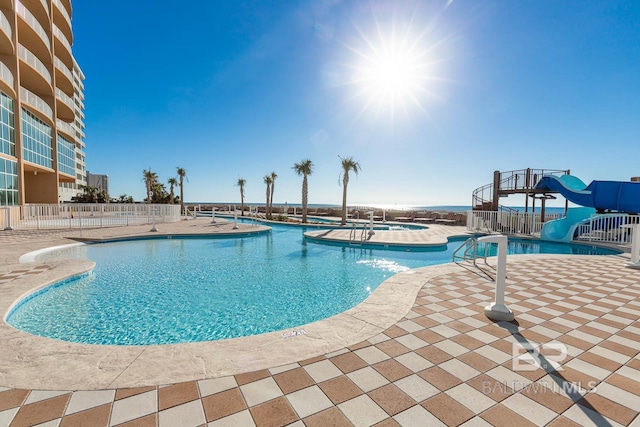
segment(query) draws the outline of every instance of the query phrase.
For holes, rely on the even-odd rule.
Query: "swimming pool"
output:
[[[97,263],[93,273],[46,289],[34,297],[23,300],[9,314],[7,322],[17,328],[34,334],[67,341],[96,344],[135,345],[164,344],[225,339],[287,329],[336,315],[362,302],[382,282],[395,273],[413,268],[449,262],[459,241],[419,251],[391,251],[373,248],[334,246],[307,242],[302,235],[304,229],[275,225],[271,233],[245,238],[183,238],[138,240],[79,246],[67,249],[64,254],[47,254],[44,259],[62,256],[93,260]],[[533,241],[510,241],[510,253],[617,253],[581,245],[552,244]]]
[[[417,224],[411,224],[394,222],[384,223],[377,221],[374,224],[374,229],[379,230],[424,230],[428,229],[428,226]],[[340,224],[341,220],[337,219],[317,217],[318,216],[310,216],[307,220],[311,223],[310,226],[313,227],[319,224],[324,225],[330,225],[335,226]],[[361,228],[366,225],[368,227],[369,222],[364,218],[357,220],[357,226]],[[302,215],[288,215],[291,218],[301,219]],[[354,219],[349,219],[347,227],[352,227]]]

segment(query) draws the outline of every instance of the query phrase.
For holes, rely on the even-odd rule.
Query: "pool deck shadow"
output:
[[[640,421],[640,271],[623,267],[629,256],[509,255],[506,304],[516,313],[517,323],[495,323],[484,317],[483,307],[494,300],[494,285],[489,273],[494,266],[491,258],[483,273],[471,264],[428,267],[402,272],[385,281],[365,302],[338,316],[299,327],[305,334],[275,333],[216,342],[134,347],[81,345],[32,336],[2,323],[0,333],[3,356],[0,360],[0,425],[85,421],[83,425],[115,425],[129,421],[154,425],[266,425],[286,425],[300,420],[306,425],[467,425],[631,425]],[[0,311],[4,316],[12,303],[31,289],[92,268],[90,262],[74,260],[22,263],[16,262],[24,252],[67,243],[78,232],[0,232]],[[97,239],[137,235],[135,230],[84,230]],[[179,234],[204,220],[175,225]]]

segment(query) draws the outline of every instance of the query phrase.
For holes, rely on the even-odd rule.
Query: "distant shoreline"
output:
[[[377,210],[400,211],[433,211],[456,212],[464,212],[472,210],[471,205],[438,205],[428,206],[418,205],[386,204],[370,204],[354,205],[348,204],[349,209],[359,209],[373,208]],[[235,206],[239,208],[240,203],[236,202],[185,202],[185,205],[192,206],[198,205],[205,206]],[[317,204],[309,204],[308,208],[313,209],[322,208],[341,209],[341,205],[331,204]],[[284,207],[297,208],[301,208],[301,204],[297,203],[274,203],[274,207],[282,208]],[[564,213],[564,207],[546,207],[546,213]],[[249,203],[245,202],[244,206],[264,206],[264,203]],[[524,206],[513,206],[510,208],[520,211],[525,211]],[[540,213],[540,207],[536,207],[535,211]],[[531,206],[528,210],[531,211]]]

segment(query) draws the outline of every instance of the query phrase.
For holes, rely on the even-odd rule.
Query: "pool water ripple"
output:
[[[67,341],[92,344],[145,345],[217,340],[257,334],[291,328],[339,314],[360,303],[386,279],[396,273],[413,268],[450,262],[458,241],[426,251],[409,252],[323,245],[304,241],[301,229],[275,226],[271,234],[240,238],[183,238],[139,240],[80,246],[64,250],[60,256],[94,260],[97,264],[93,273],[48,289],[35,297],[23,301],[9,315],[7,321],[15,327],[34,334]],[[511,253],[594,253],[590,248],[519,241],[510,244]],[[59,256],[52,252],[43,259]]]

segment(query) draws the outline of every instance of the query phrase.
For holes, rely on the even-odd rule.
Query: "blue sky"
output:
[[[473,189],[491,181],[493,171],[527,168],[567,169],[587,183],[594,179],[626,181],[640,173],[640,1],[539,0],[367,1],[312,0],[308,1],[117,1],[109,2],[73,1],[74,53],[85,75],[86,159],[88,171],[109,175],[111,196],[127,193],[140,201],[144,196],[143,170],[150,168],[166,183],[179,165],[187,170],[185,201],[239,202],[238,177],[246,178],[246,202],[263,202],[265,195],[264,175],[277,172],[274,203],[300,203],[301,179],[292,170],[293,164],[309,157],[314,163],[314,173],[309,178],[309,203],[341,204],[340,157],[353,156],[363,169],[349,184],[349,204],[469,205]]]

